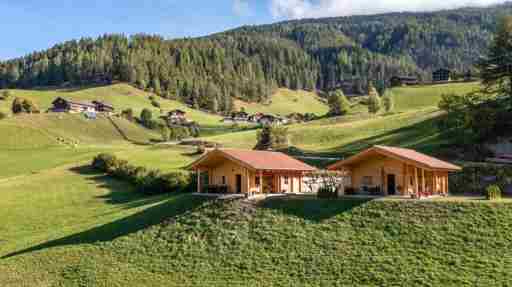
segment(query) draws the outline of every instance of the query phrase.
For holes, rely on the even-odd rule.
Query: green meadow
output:
[[[111,152],[135,165],[168,171],[184,168],[197,157],[193,147],[150,144],[159,134],[117,117],[113,124],[107,117],[91,121],[79,115],[52,115],[42,114],[11,117],[0,121],[0,276],[0,286],[312,286],[507,286],[512,284],[509,275],[512,262],[512,206],[509,200],[489,202],[476,198],[457,198],[423,201],[346,199],[334,200],[319,200],[312,196],[277,198],[251,202],[237,201],[217,202],[185,193],[151,196],[142,195],[131,185],[96,172],[88,166],[92,158],[100,152]],[[363,111],[344,117],[324,119],[308,123],[289,126],[291,145],[306,155],[347,155],[375,144],[386,144],[415,148],[430,153],[452,141],[435,125],[441,115],[436,106],[441,93],[450,88],[463,92],[474,88],[474,84],[456,84],[443,90],[440,86],[396,89],[395,94],[396,110],[389,114],[369,115]],[[120,106],[139,108],[151,105],[146,95],[124,85],[72,91],[14,91],[31,95],[42,108],[55,93],[90,93],[89,98],[110,95],[113,90],[131,91],[127,101],[119,100]],[[256,140],[256,130],[238,131],[221,126],[222,134],[203,137],[230,147],[252,148]],[[215,126],[220,117],[194,111],[204,124]],[[275,99],[271,105],[274,113],[284,110]],[[102,94],[94,89],[109,91]],[[118,100],[112,93],[112,102]]]

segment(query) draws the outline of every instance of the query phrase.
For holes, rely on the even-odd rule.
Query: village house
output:
[[[112,114],[115,110],[112,104],[102,101],[96,100],[92,102],[95,106],[95,108],[96,112],[105,113]]]
[[[410,86],[419,84],[419,82],[418,78],[409,76],[394,76],[390,79],[390,83],[391,87]]]
[[[261,118],[264,114],[260,112],[254,114],[249,116],[248,118],[248,122],[257,123],[258,123]]]
[[[178,109],[174,109],[176,110],[169,111],[166,116],[161,117],[164,118],[169,124],[176,125],[187,123],[188,123],[188,121],[186,117],[186,112],[182,110]]]
[[[451,71],[447,69],[441,68],[442,69],[435,70],[432,74],[432,78],[433,82],[444,82],[451,81],[451,77],[452,73]]]
[[[305,189],[303,179],[307,174],[316,170],[316,168],[310,166],[283,153],[277,152],[228,149],[214,149],[201,157],[190,165],[190,169],[195,170],[198,178],[197,183],[197,192],[205,192],[219,190],[229,193],[248,194],[246,195],[281,193],[302,193]],[[201,179],[203,174],[207,174],[208,181],[203,183]]]
[[[258,123],[262,125],[270,125],[274,124],[277,125],[286,124],[289,122],[288,119],[285,119],[278,116],[276,116],[269,114],[264,114],[259,118]]]
[[[249,116],[249,114],[244,111],[241,111],[237,112],[232,112],[231,114],[231,118],[233,121],[242,122],[247,121]]]
[[[56,112],[81,113],[86,112],[92,113],[96,112],[96,105],[92,102],[69,99],[58,97],[52,103],[52,107],[49,111]]]
[[[381,193],[381,195],[397,195],[419,197],[424,197],[436,195],[447,195],[449,190],[448,176],[450,172],[460,171],[461,168],[452,164],[426,155],[410,149],[382,146],[375,146],[358,154],[334,164],[328,167],[329,170],[336,170],[346,172],[350,178],[351,188],[358,192],[364,193],[371,189],[377,188]]]

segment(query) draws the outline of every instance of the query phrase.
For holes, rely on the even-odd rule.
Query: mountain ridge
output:
[[[411,75],[428,81],[433,70],[443,67],[451,69],[460,74],[470,71],[476,72],[473,65],[486,50],[495,29],[496,19],[505,14],[512,13],[512,3],[482,8],[464,8],[431,12],[407,12],[295,20],[255,26],[245,26],[199,38],[167,40],[160,36],[141,34],[130,36],[109,34],[96,38],[85,38],[65,42],[43,51],[35,52],[24,57],[0,62],[0,88],[28,88],[39,86],[70,84],[79,85],[117,81],[127,82],[141,89],[152,91],[165,98],[177,99],[194,107],[227,114],[235,108],[234,99],[260,103],[267,101],[277,88],[288,88],[294,90],[330,90],[341,86],[355,93],[364,94],[370,81],[379,87],[387,86],[391,75]]]

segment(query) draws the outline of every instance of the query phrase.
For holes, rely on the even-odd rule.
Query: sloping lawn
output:
[[[68,229],[69,235],[42,243],[0,259],[0,285],[5,286],[18,286],[14,282],[35,286],[58,285],[136,286],[164,284],[168,286],[261,286],[262,281],[266,286],[330,286],[334,285],[399,286],[504,286],[512,283],[509,277],[509,267],[512,262],[512,205],[503,203],[335,200],[331,201],[305,197],[266,200],[255,205],[238,201],[221,203],[200,201],[192,195],[175,195],[132,214],[136,209],[127,209],[119,219],[77,233]],[[4,254],[13,248],[7,248],[2,249]],[[108,213],[111,221],[115,213]]]

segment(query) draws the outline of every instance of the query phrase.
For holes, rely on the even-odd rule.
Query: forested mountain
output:
[[[0,88],[88,84],[97,82],[106,83],[116,80],[129,82],[143,89],[151,89],[164,97],[181,100],[193,106],[220,112],[230,111],[233,107],[233,98],[262,102],[267,101],[275,87],[285,87],[293,89],[330,89],[340,86],[351,87],[354,92],[363,92],[370,80],[381,86],[393,75],[415,75],[427,81],[433,68],[446,67],[462,72],[472,68],[474,64],[485,51],[494,31],[497,18],[512,11],[511,3],[487,8],[469,8],[428,13],[397,13],[369,16],[360,16],[290,21],[268,25],[245,27],[197,39],[166,40],[159,36],[137,35],[129,37],[122,35],[107,35],[94,39],[86,38],[59,44],[47,50],[0,63]]]

